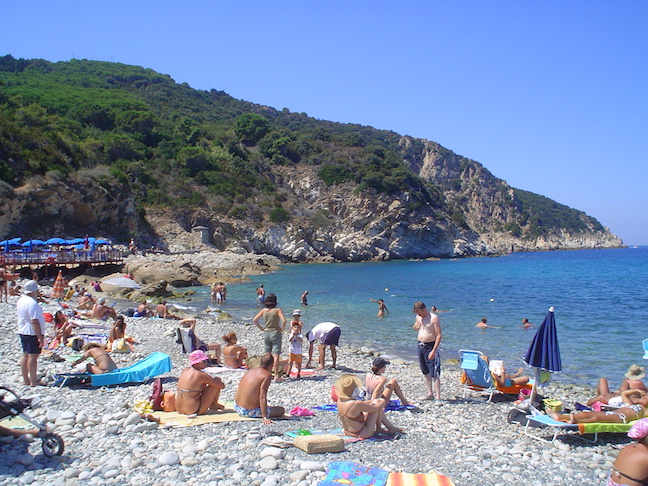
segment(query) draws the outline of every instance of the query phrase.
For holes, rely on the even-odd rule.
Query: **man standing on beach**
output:
[[[45,322],[42,308],[38,304],[38,294],[39,290],[38,285],[35,281],[27,281],[23,287],[25,294],[18,299],[17,306],[18,333],[20,337],[23,353],[20,364],[24,385],[35,386],[39,384],[37,378],[38,358],[44,343],[43,332],[45,326]]]
[[[423,302],[419,301],[414,303],[413,312],[417,315],[413,327],[418,333],[418,353],[420,369],[424,376],[427,388],[427,395],[423,400],[441,400],[440,389],[440,358],[438,350],[442,336],[441,332],[440,321],[437,315],[430,313]]]
[[[324,322],[317,325],[306,335],[309,345],[308,361],[306,365],[307,368],[311,366],[314,343],[318,339],[319,363],[317,370],[325,370],[325,361],[326,347],[329,346],[331,351],[333,369],[337,369],[337,351],[335,347],[339,345],[339,341],[341,334],[341,329],[337,324],[330,322]]]
[[[270,407],[267,403],[267,392],[272,381],[272,377],[271,370],[274,365],[274,356],[270,353],[266,353],[261,359],[259,367],[251,369],[244,374],[240,381],[236,392],[234,408],[242,417],[261,418],[264,425],[268,425],[272,423],[271,418],[280,417],[284,415],[285,411],[284,407]]]

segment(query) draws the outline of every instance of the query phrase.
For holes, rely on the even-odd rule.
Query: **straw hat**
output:
[[[192,366],[203,361],[209,360],[209,357],[201,350],[197,350],[192,352],[189,354],[189,361]]]
[[[362,384],[360,380],[357,376],[350,374],[345,374],[340,377],[337,381],[335,385],[335,392],[339,398],[349,399],[354,398],[354,392],[362,388]]]
[[[624,375],[627,379],[632,380],[642,380],[645,376],[645,368],[639,366],[635,364],[634,364],[629,367],[628,372]]]

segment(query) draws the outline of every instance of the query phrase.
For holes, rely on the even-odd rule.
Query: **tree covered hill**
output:
[[[22,186],[44,179],[67,185],[91,178],[111,194],[130,197],[141,223],[147,211],[156,208],[175,214],[194,212],[208,219],[217,216],[220,221],[247,222],[250,227],[298,225],[317,229],[341,218],[324,203],[307,205],[294,187],[301,174],[312,174],[319,192],[347,190],[357,198],[406,199],[408,214],[424,208],[452,239],[474,240],[478,234],[498,232],[516,240],[530,240],[566,232],[606,232],[593,217],[528,192],[510,188],[476,162],[459,156],[435,144],[360,125],[336,123],[235,99],[222,91],[199,91],[149,69],[116,63],[82,60],[52,63],[41,59],[27,60],[8,56],[0,57],[0,179],[6,183],[3,192],[10,200]],[[73,223],[122,238],[141,235],[144,227],[95,217]],[[497,192],[496,204],[514,208],[495,221],[476,223],[485,213],[475,214],[475,201],[481,197],[484,184]],[[2,235],[27,228],[26,221],[8,218],[4,225],[0,217]],[[429,168],[432,154],[434,167],[452,167],[452,178]],[[227,237],[242,238],[245,232],[230,230]]]

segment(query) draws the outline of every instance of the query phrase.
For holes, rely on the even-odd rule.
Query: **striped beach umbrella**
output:
[[[50,297],[56,299],[61,299],[65,294],[65,289],[66,285],[65,280],[63,276],[62,271],[59,271],[56,279]]]

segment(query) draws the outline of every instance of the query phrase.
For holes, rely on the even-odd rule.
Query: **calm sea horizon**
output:
[[[390,356],[412,359],[416,357],[413,304],[417,300],[438,308],[442,326],[441,359],[458,358],[458,349],[477,349],[493,359],[503,359],[510,370],[524,365],[522,358],[549,308],[554,307],[564,371],[555,375],[558,381],[594,386],[598,377],[607,376],[615,387],[631,364],[644,365],[642,342],[648,335],[648,245],[624,249],[589,250],[511,253],[505,256],[426,261],[400,261],[361,263],[289,264],[273,274],[252,277],[252,282],[228,285],[228,302],[221,308],[240,320],[249,321],[259,309],[255,293],[257,286],[263,283],[267,293],[275,293],[287,317],[297,308],[302,311],[305,331],[322,321],[336,321],[342,328],[341,344],[356,347],[366,346]],[[209,289],[201,286],[189,305],[200,312],[209,306]],[[384,299],[389,311],[386,317],[376,317],[378,306],[369,299]],[[474,325],[483,317],[499,329],[478,330]],[[304,290],[309,290],[308,307],[300,306],[300,297]],[[522,329],[521,318],[528,318],[534,327],[528,330]]]

